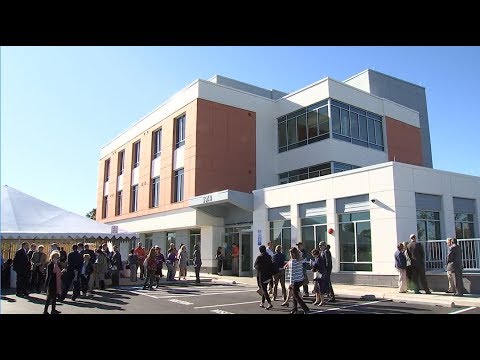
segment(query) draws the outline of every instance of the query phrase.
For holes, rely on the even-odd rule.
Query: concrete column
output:
[[[222,234],[225,232],[224,227],[214,226],[205,226],[201,228],[201,248],[202,266],[201,271],[204,272],[211,273],[215,271],[217,266],[215,259],[216,250],[219,246],[223,246],[223,239]]]
[[[339,263],[340,259],[340,245],[338,239],[338,221],[336,211],[336,204],[334,198],[326,198],[327,223],[327,244],[330,245],[330,250],[332,257],[332,272],[336,272],[340,271],[340,267]],[[328,234],[328,229],[332,229],[334,230],[332,234]]]
[[[290,208],[291,222],[291,245],[292,247],[297,243],[301,241],[301,222],[299,218],[298,208],[298,204],[294,203],[296,204],[291,204]]]
[[[254,205],[253,220],[252,251],[252,269],[256,258],[259,254],[259,247],[258,243],[262,244],[266,244],[270,239],[270,227],[268,219],[268,210],[266,206],[263,201],[258,199],[256,194],[254,192]],[[263,200],[263,193],[259,193],[262,195],[258,197]]]
[[[441,221],[441,227],[440,225],[441,233],[441,238],[445,239],[448,237],[455,237],[455,228],[454,213],[453,198],[451,194],[444,194],[442,197],[442,213],[440,217]]]

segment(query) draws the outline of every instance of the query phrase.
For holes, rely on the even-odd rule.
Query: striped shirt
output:
[[[294,259],[291,259],[289,264],[290,272],[289,276],[290,284],[292,284],[296,282],[303,282],[304,279],[302,262]]]

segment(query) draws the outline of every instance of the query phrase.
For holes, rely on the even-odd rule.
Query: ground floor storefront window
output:
[[[362,212],[338,214],[339,227],[340,261],[340,271],[372,271],[372,257],[371,234],[370,214],[369,211]]]

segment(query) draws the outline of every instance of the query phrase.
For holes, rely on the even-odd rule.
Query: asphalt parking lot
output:
[[[268,315],[289,314],[293,305],[291,300],[289,308],[280,306],[281,301],[273,301],[273,308],[269,310],[259,307],[260,301],[256,286],[216,281],[206,281],[199,284],[189,281],[177,281],[173,283],[162,283],[159,288],[152,290],[143,290],[141,286],[126,286],[109,289],[105,291],[96,291],[94,298],[85,298],[81,297],[74,301],[68,298],[63,302],[58,303],[57,308],[64,314],[220,314],[224,315],[233,314],[259,314]],[[421,304],[414,304],[395,302],[388,299],[377,299],[373,297],[363,297],[343,296],[337,298],[336,303],[328,303],[324,306],[319,307],[312,304],[314,298],[310,297],[305,300],[307,305],[310,309],[309,315],[362,314],[480,314],[480,309],[476,307],[457,307],[453,308]],[[3,292],[0,307],[0,314],[42,314],[46,295],[40,294],[32,294],[27,298],[19,298],[12,294]],[[302,314],[300,308],[298,314]]]

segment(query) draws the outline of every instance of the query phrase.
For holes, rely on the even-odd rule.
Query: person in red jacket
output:
[[[145,250],[142,247],[142,243],[138,243],[138,247],[135,249],[134,254],[137,255],[138,259],[138,266],[140,269],[140,279],[143,280],[145,276],[145,270],[143,264],[145,260],[146,256]]]

